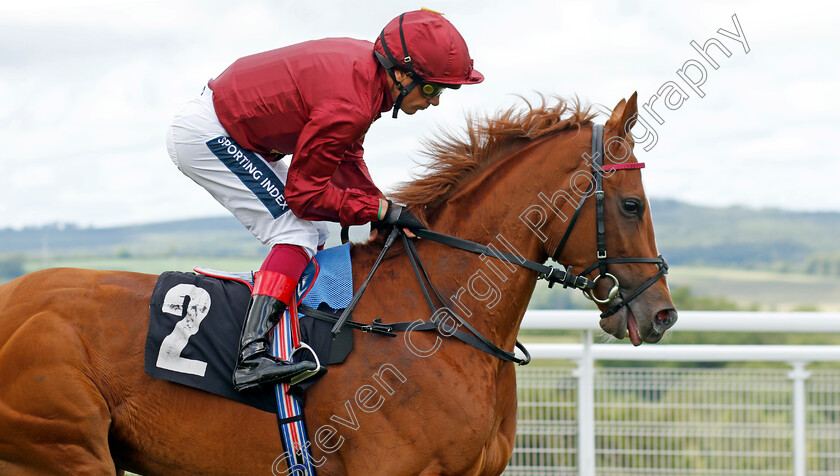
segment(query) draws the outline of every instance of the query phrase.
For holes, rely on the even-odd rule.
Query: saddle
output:
[[[160,275],[150,301],[150,321],[145,350],[145,371],[150,377],[164,379],[219,395],[273,413],[278,412],[273,389],[241,393],[234,390],[231,380],[237,357],[239,334],[244,320],[253,282],[253,272],[231,272],[196,267],[193,273],[170,271]],[[342,363],[353,348],[353,332],[341,332],[333,339],[330,331],[340,312],[347,306],[352,298],[353,287],[349,248],[348,244],[320,251],[304,271],[296,291],[296,298],[299,304],[301,339],[315,352],[297,352],[294,357],[316,361],[327,366]],[[348,320],[346,327],[393,336],[385,326],[363,325]],[[293,386],[295,391],[302,393],[317,381],[319,376]]]

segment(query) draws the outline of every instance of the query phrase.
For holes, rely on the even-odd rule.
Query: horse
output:
[[[59,474],[113,475],[128,471],[146,475],[286,474],[275,415],[202,391],[146,376],[143,364],[150,295],[158,276],[128,272],[59,268],[33,272],[0,286],[0,475]],[[658,342],[677,317],[658,256],[651,217],[629,131],[637,115],[636,93],[618,103],[603,127],[602,190],[593,191],[591,150],[595,113],[577,102],[543,97],[541,104],[517,105],[492,117],[469,119],[464,134],[445,133],[429,142],[429,168],[398,188],[392,197],[403,203],[434,230],[509,251],[540,264],[553,257],[592,284],[587,291],[602,312],[619,303],[618,309],[600,319],[600,327],[618,340],[628,336],[634,345]],[[514,448],[517,406],[515,365],[451,338],[454,320],[432,332],[405,332],[398,338],[355,332],[355,348],[343,364],[335,365],[306,393],[305,418],[311,441],[311,457],[320,475],[489,475],[502,473]],[[512,264],[422,238],[413,241],[430,279],[452,308],[496,346],[512,352],[523,315],[540,275]],[[430,314],[402,243],[397,242],[383,261],[352,315],[361,323],[428,320]],[[382,240],[351,245],[355,284],[363,281],[382,248]],[[607,275],[590,265],[605,248],[611,258],[599,257]],[[607,170],[609,164],[627,164],[626,170]]]

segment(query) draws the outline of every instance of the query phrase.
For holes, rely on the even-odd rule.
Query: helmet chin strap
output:
[[[398,97],[395,99],[394,104],[392,117],[397,118],[403,99],[420,83],[417,79],[413,79],[409,85],[405,86],[398,81],[393,68],[389,68],[387,71],[399,93]]]
[[[397,118],[398,113],[404,98],[420,83],[419,76],[416,72],[413,66],[411,56],[409,55],[402,26],[403,20],[405,13],[399,16],[399,30],[402,49],[404,57],[401,63],[396,59],[389,48],[385,39],[385,30],[383,29],[380,35],[381,44],[387,57],[382,55],[374,50],[375,56],[386,70],[400,93],[394,103],[393,118]],[[395,74],[394,69],[398,64],[402,67],[407,67],[409,71],[407,74],[413,81],[407,86],[402,85],[397,79]]]

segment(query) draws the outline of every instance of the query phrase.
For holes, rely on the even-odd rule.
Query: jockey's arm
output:
[[[357,119],[350,108],[340,103],[335,103],[319,111],[313,111],[310,120],[304,127],[299,137],[296,149],[290,165],[285,190],[287,203],[296,216],[304,219],[338,221],[342,226],[359,225],[376,220],[379,214],[381,192],[373,185],[365,168],[355,171],[349,166],[339,171],[339,185],[334,179],[348,151],[355,148],[369,125],[364,119]]]

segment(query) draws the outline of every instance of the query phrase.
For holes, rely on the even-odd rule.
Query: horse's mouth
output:
[[[631,342],[634,346],[638,346],[642,344],[642,339],[639,332],[638,324],[632,311],[628,307],[627,318],[627,331],[629,338]]]
[[[624,304],[620,310],[609,316],[602,318],[599,323],[600,327],[607,333],[619,340],[625,339],[625,335],[635,347],[645,343],[653,344],[660,342],[666,333],[678,320],[677,312],[670,299],[664,301],[655,297],[651,302],[632,301],[624,303],[624,296],[620,293],[615,299],[606,305],[613,306]],[[637,314],[641,317],[640,321]]]
[[[649,332],[643,332],[640,328],[638,321],[628,305],[625,312],[610,318],[602,319],[600,323],[602,329],[621,341],[626,335],[634,346],[640,346],[643,342],[652,343],[657,343],[663,336],[653,328],[649,329]]]

